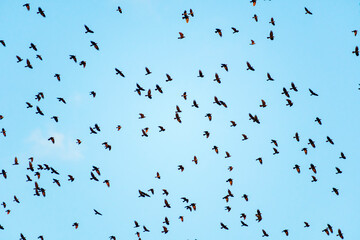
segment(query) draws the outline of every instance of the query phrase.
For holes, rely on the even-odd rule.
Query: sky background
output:
[[[360,191],[359,159],[360,125],[359,57],[351,53],[360,40],[351,31],[360,27],[360,1],[311,1],[259,0],[255,8],[247,1],[164,1],[160,0],[104,1],[87,0],[67,1],[29,1],[31,9],[27,12],[23,1],[0,0],[0,39],[5,41],[7,47],[0,46],[0,115],[4,116],[0,124],[8,132],[6,137],[0,136],[0,168],[8,172],[7,180],[0,176],[0,202],[5,201],[8,207],[0,210],[0,224],[6,229],[0,232],[0,239],[18,239],[21,232],[30,240],[42,235],[47,239],[108,239],[112,234],[119,239],[137,239],[135,232],[140,231],[142,239],[261,239],[263,228],[270,235],[269,239],[285,239],[283,229],[289,229],[289,239],[338,239],[334,233],[328,237],[322,230],[329,224],[343,232],[345,239],[356,239],[358,235]],[[46,198],[33,196],[35,173],[27,170],[29,157],[34,157],[34,165],[46,163],[60,172],[59,177],[42,170],[38,184],[46,189]],[[298,88],[298,92],[290,91],[293,107],[286,106],[286,97],[281,93],[284,86],[288,91],[292,81]],[[152,88],[153,98],[149,99],[134,92],[137,83],[147,90]],[[197,212],[188,212],[180,197],[186,197],[197,205]],[[100,182],[89,181],[92,165],[101,169]],[[145,191],[153,187],[156,193],[150,198],[138,198],[138,189]],[[195,15],[187,24],[180,14],[191,8]],[[312,162],[317,168],[317,183],[311,183],[312,171],[308,169]],[[271,138],[278,141],[280,154],[274,156]],[[228,109],[213,103],[214,95],[226,102]],[[134,219],[149,229],[150,233],[134,228]],[[100,125],[101,133],[90,135],[89,126]],[[168,234],[161,233],[165,216],[169,218]],[[246,213],[248,228],[241,227],[240,213]],[[248,113],[259,116],[261,125],[249,121]],[[181,124],[174,119],[177,104],[181,109]],[[223,199],[229,188],[235,196],[227,203]],[[261,210],[264,219],[257,224],[255,214],[257,209]],[[37,92],[43,92],[46,98],[38,102],[34,99]],[[45,10],[46,18],[36,14],[38,6]],[[148,138],[141,136],[141,129],[149,127]],[[44,117],[34,113],[37,105],[44,111]],[[100,144],[106,141],[113,147],[109,152]],[[24,68],[27,57],[32,62],[33,69]],[[115,67],[125,73],[125,79],[115,74]],[[247,60],[253,65],[255,71],[246,71]],[[220,75],[221,85],[213,81],[215,73]],[[154,90],[157,83],[163,88],[163,95]],[[220,230],[220,221],[228,226],[230,231]],[[309,137],[315,141],[316,149],[307,144]],[[292,139],[296,131],[300,134],[300,143]],[[90,46],[90,40],[98,43],[99,51]],[[84,23],[95,33],[85,34]],[[222,29],[223,38],[213,32],[216,28]],[[73,183],[67,181],[68,173],[76,177]],[[274,42],[267,39],[271,29],[274,33]],[[296,163],[301,167],[301,174],[292,169]],[[214,119],[209,123],[205,113],[212,113]],[[165,197],[171,205],[170,209],[163,207]],[[78,65],[81,59],[87,62],[86,69]],[[339,188],[339,197],[330,191],[334,187]],[[325,142],[327,135],[334,140],[334,145]],[[70,54],[76,55],[78,64],[69,59]],[[52,182],[54,177],[60,180],[61,188]],[[205,74],[204,78],[197,78],[199,68]],[[268,71],[276,81],[266,81]],[[63,97],[68,104],[59,103],[56,97]],[[200,105],[198,109],[191,107],[193,99]],[[25,102],[31,102],[35,107],[27,110]],[[207,130],[212,135],[207,139],[201,135]],[[261,99],[265,100],[268,106],[260,109]],[[210,149],[215,145],[219,147],[219,155]],[[318,97],[310,96],[309,87],[317,93]],[[199,161],[197,166],[191,161],[196,154]],[[314,121],[317,116],[323,120],[321,126]],[[229,72],[220,67],[222,63],[228,64]],[[263,166],[254,160],[259,157],[263,157]],[[185,168],[183,173],[176,169],[181,163]],[[232,187],[226,181],[229,177],[235,181]],[[244,193],[250,197],[248,203],[241,197]],[[46,140],[51,136],[55,138],[55,145]],[[95,216],[93,210],[97,209],[104,216]],[[59,83],[54,76],[56,72],[62,76]],[[89,96],[90,91],[97,92],[96,99]],[[181,96],[185,90],[189,96],[186,101]],[[159,133],[158,125],[163,125],[166,131]],[[236,27],[240,32],[233,35],[231,27]],[[80,223],[77,231],[71,226],[75,222]],[[272,16],[275,20],[275,27],[268,23]],[[19,160],[19,166],[12,165],[16,156]],[[110,189],[103,182],[106,178],[110,180]],[[178,40],[179,32],[184,33],[185,39]],[[25,60],[17,64],[16,54]],[[162,195],[162,189],[168,189],[169,196]],[[19,198],[20,204],[13,202],[14,194]],[[49,118],[55,115],[59,117],[58,123]],[[39,50],[28,49],[33,42]],[[305,15],[306,6],[314,15]],[[153,73],[145,76],[145,66]],[[138,119],[140,112],[146,115],[146,119]],[[250,138],[243,142],[241,134],[245,134]],[[308,146],[308,156],[300,150]],[[348,159],[338,159],[342,151]],[[174,81],[165,82],[168,73]],[[32,178],[33,182],[26,182],[26,174]],[[233,157],[224,159],[227,150]],[[82,139],[82,145],[76,145],[76,139]],[[228,213],[224,208],[228,205],[233,209]],[[304,220],[310,224],[310,228],[304,228]],[[116,12],[117,6],[121,6],[123,13]],[[344,173],[335,174],[338,166]],[[257,23],[252,18],[255,13],[259,19]],[[257,43],[253,46],[249,45],[251,38]],[[231,119],[238,124],[230,128]],[[227,169],[229,165],[235,167],[231,173]],[[160,173],[161,179],[155,179],[156,172]],[[117,125],[123,126],[120,131],[115,130]],[[184,216],[184,222],[179,221],[178,216]],[[44,60],[35,59],[39,53]]]

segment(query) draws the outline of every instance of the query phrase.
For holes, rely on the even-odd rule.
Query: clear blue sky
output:
[[[334,232],[329,238],[321,231],[329,224],[343,232],[345,239],[357,239],[360,207],[359,142],[360,124],[359,58],[352,53],[360,39],[350,31],[360,28],[360,1],[311,1],[259,0],[255,8],[248,1],[176,1],[148,0],[116,1],[112,0],[42,1],[30,0],[30,12],[23,7],[24,1],[2,0],[0,4],[0,39],[5,41],[7,47],[0,46],[0,115],[4,116],[0,124],[7,132],[7,137],[0,136],[0,170],[5,169],[8,174],[7,180],[0,176],[0,202],[7,202],[7,208],[0,207],[0,239],[19,239],[21,232],[28,240],[43,235],[45,239],[108,239],[112,234],[119,239],[137,239],[135,232],[140,230],[142,239],[261,239],[263,228],[270,235],[269,239],[285,239],[283,229],[289,229],[289,239],[339,239]],[[28,169],[28,157],[34,157],[34,165],[47,163],[59,172],[58,176],[42,169],[39,181]],[[282,92],[284,86],[288,91],[292,81],[298,88],[298,92],[290,91],[290,98],[294,104],[290,109]],[[136,83],[152,91],[153,99],[136,95]],[[46,198],[33,196],[35,179],[46,191]],[[198,207],[196,212],[188,212],[180,197],[186,197]],[[138,189],[145,191],[154,187],[155,195],[150,198],[138,198]],[[100,167],[99,182],[90,181],[92,166]],[[187,24],[180,15],[191,8],[195,14]],[[317,183],[311,182],[310,163],[317,167]],[[214,95],[226,102],[228,109],[213,103]],[[240,226],[240,213],[246,213],[248,228]],[[149,229],[150,233],[134,228],[134,219]],[[101,133],[90,135],[89,126],[100,125]],[[161,233],[165,216],[169,218],[168,234]],[[259,116],[261,125],[249,121],[248,113]],[[271,139],[277,139],[279,154],[274,156]],[[181,109],[181,124],[174,119],[177,104]],[[229,188],[234,195],[227,204],[223,199]],[[257,224],[255,214],[257,209],[261,210],[264,219]],[[40,91],[46,97],[38,103],[34,97]],[[45,10],[46,18],[36,14],[38,6]],[[34,113],[37,105],[44,111],[44,117]],[[141,129],[149,127],[148,137],[141,137]],[[113,147],[109,152],[100,144],[106,141]],[[247,60],[255,67],[255,72],[246,70]],[[115,74],[115,67],[125,73],[125,79]],[[90,46],[90,41],[98,42],[99,52]],[[30,59],[33,69],[24,68],[26,59]],[[163,95],[154,90],[157,83],[163,88]],[[307,144],[309,137],[315,141],[316,149]],[[220,229],[220,221],[229,226],[229,231]],[[223,31],[223,38],[213,32],[217,27]],[[300,143],[292,139],[296,131],[300,134]],[[85,34],[84,23],[95,33]],[[68,173],[76,177],[73,183],[67,181]],[[221,84],[214,82],[215,73],[219,73]],[[296,163],[302,168],[299,175],[293,168]],[[171,205],[170,209],[163,207],[165,197]],[[271,29],[274,33],[274,41],[267,39]],[[70,54],[76,55],[78,64],[69,59]],[[202,135],[204,130],[211,132],[208,140]],[[87,61],[86,69],[78,65],[81,60]],[[209,123],[205,113],[212,113],[213,120]],[[325,142],[327,135],[333,139],[334,145]],[[204,78],[197,78],[199,68],[205,74]],[[276,81],[266,81],[268,71]],[[191,107],[193,99],[200,105],[198,109]],[[268,106],[260,109],[261,99],[265,100]],[[215,145],[219,147],[219,155],[210,149]],[[232,158],[224,159],[225,151],[231,152]],[[318,97],[310,96],[309,87],[317,93]],[[195,154],[200,162],[196,166],[192,161]],[[53,183],[53,178],[60,179],[61,187]],[[339,188],[339,197],[332,192],[333,187]],[[181,163],[185,168],[183,173],[176,169]],[[93,209],[97,209],[104,216],[95,216]],[[229,72],[220,67],[223,63],[228,64]],[[25,102],[29,102],[35,107],[27,110]],[[229,177],[235,181],[232,187],[226,181]],[[244,193],[250,197],[248,203],[241,197]],[[20,205],[13,201],[14,194],[20,199]],[[59,83],[54,76],[55,72],[62,76]],[[90,91],[97,92],[96,99],[89,96]],[[186,101],[181,96],[185,90],[189,96]],[[67,104],[59,103],[57,97],[63,97]],[[322,119],[322,126],[315,122],[316,116]],[[236,27],[240,32],[233,35],[231,27]],[[33,42],[39,51],[28,49]],[[80,223],[77,231],[71,226],[75,222]],[[275,27],[268,23],[272,16],[275,20]],[[19,160],[19,166],[12,165],[16,156]],[[110,189],[103,182],[106,178],[110,180]],[[17,64],[16,54],[25,60]],[[162,189],[168,189],[169,196],[162,195]],[[186,38],[179,40],[179,32],[183,32]],[[153,73],[145,76],[145,66]],[[138,119],[140,112],[146,115],[146,119]],[[245,134],[250,138],[243,142],[241,134]],[[48,141],[49,137],[55,137],[55,145]],[[348,159],[338,159],[342,151]],[[49,117],[59,116],[58,124]],[[168,73],[174,81],[165,82]],[[158,125],[164,126],[165,132],[159,132]],[[227,205],[233,207],[230,212],[224,211]],[[314,15],[305,14],[306,6]],[[308,156],[300,150],[308,147]],[[34,181],[26,183],[26,174]],[[123,13],[116,12],[117,6],[121,6]],[[338,166],[344,173],[335,174]],[[238,124],[230,128],[231,119]],[[235,167],[231,173],[227,169],[229,165]],[[252,18],[255,13],[259,19],[258,23]],[[161,179],[155,179],[156,172],[160,173]],[[263,166],[256,160],[262,156]],[[304,229],[304,220],[311,225]],[[76,139],[81,139],[82,144],[76,145]],[[117,125],[123,126],[120,131],[115,130]],[[38,53],[44,60],[35,59]],[[257,43],[249,46],[251,39]],[[181,223],[178,216],[185,216]]]

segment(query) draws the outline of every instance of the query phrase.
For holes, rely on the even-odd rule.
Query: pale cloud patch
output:
[[[49,130],[45,134],[41,129],[37,129],[32,131],[28,138],[26,138],[26,143],[29,144],[32,154],[35,156],[43,158],[50,158],[63,160],[68,161],[77,161],[82,160],[83,156],[81,152],[81,147],[76,144],[74,139],[69,139],[63,134],[59,132]],[[48,140],[50,136],[55,138],[55,144]]]

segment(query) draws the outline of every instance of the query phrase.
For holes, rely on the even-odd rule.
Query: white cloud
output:
[[[29,143],[32,154],[35,157],[42,157],[40,158],[49,157],[56,159],[69,161],[72,160],[79,160],[83,158],[81,151],[81,145],[79,146],[75,143],[76,139],[71,139],[67,138],[64,134],[54,131],[47,131],[45,135],[41,129],[35,129],[26,140],[27,143]],[[54,137],[55,141],[55,144],[53,144],[47,139],[50,137]]]

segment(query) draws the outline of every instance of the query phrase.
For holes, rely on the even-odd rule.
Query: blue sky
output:
[[[358,29],[360,6],[358,1],[259,1],[255,7],[247,1],[146,1],[142,0],[124,1],[30,1],[30,12],[23,7],[24,1],[0,1],[0,39],[5,41],[7,47],[0,46],[0,115],[4,116],[0,124],[7,132],[7,137],[0,137],[1,169],[7,170],[8,178],[0,177],[0,202],[5,201],[8,206],[0,211],[0,224],[6,229],[0,232],[0,239],[18,239],[21,232],[30,240],[42,235],[47,239],[108,239],[112,234],[119,239],[137,239],[135,232],[140,231],[142,239],[260,239],[264,228],[272,239],[286,238],[282,230],[289,229],[289,239],[338,239],[333,233],[329,238],[321,231],[329,224],[343,232],[345,239],[356,239],[360,196],[359,183],[359,120],[358,58],[352,52],[360,39],[350,31]],[[34,165],[46,163],[60,172],[59,177],[42,170],[38,183],[46,189],[46,198],[33,196],[35,175],[27,170],[29,157],[34,157]],[[281,93],[284,86],[288,91],[292,81],[298,88],[298,92],[290,91],[290,98],[294,104],[291,108],[286,105],[286,97]],[[149,99],[134,92],[137,83],[152,91],[153,98]],[[89,181],[92,165],[101,168],[100,182]],[[186,197],[197,205],[197,212],[188,212],[180,197]],[[155,195],[145,199],[138,197],[138,189],[145,191],[154,187]],[[181,19],[183,11],[192,8],[195,15],[188,23]],[[311,183],[312,171],[308,169],[312,162],[317,168],[317,183]],[[168,234],[161,233],[165,215],[170,221]],[[99,123],[102,132],[90,135],[89,127]],[[278,141],[280,154],[274,156],[271,138]],[[227,103],[228,109],[213,103],[214,95]],[[229,188],[235,196],[227,204],[223,198]],[[240,213],[246,213],[248,228],[241,227]],[[134,220],[147,227],[150,233],[134,228]],[[181,124],[174,119],[177,104],[181,109]],[[248,113],[259,116],[260,125],[248,120]],[[257,209],[261,210],[264,219],[257,224],[255,214]],[[43,92],[46,98],[38,102],[34,99],[37,92]],[[141,137],[141,129],[149,127],[149,138]],[[45,10],[46,18],[36,14],[38,6]],[[44,117],[34,113],[37,105],[44,111]],[[106,141],[113,147],[109,152],[100,144]],[[26,58],[32,62],[33,69],[24,68]],[[125,79],[115,74],[115,67],[125,73]],[[247,60],[254,66],[255,71],[246,71]],[[226,223],[230,231],[220,230],[220,222]],[[221,85],[213,81],[216,72],[220,75]],[[163,88],[163,94],[154,91],[157,83]],[[315,141],[316,149],[307,144],[309,137]],[[300,143],[292,139],[296,131],[300,134]],[[99,51],[90,46],[90,40],[98,43]],[[165,198],[170,202],[171,209],[163,208]],[[95,33],[85,34],[84,23]],[[76,177],[73,183],[67,181],[68,173]],[[223,38],[214,33],[216,28],[222,29]],[[293,168],[296,163],[302,168],[299,175]],[[94,216],[93,208],[99,210],[104,216]],[[87,62],[86,69],[78,65],[81,59]],[[325,142],[327,135],[334,140],[334,145]],[[211,132],[208,140],[202,135],[204,130]],[[195,154],[199,160],[198,166],[191,162]],[[68,58],[71,54],[76,55],[78,64]],[[204,78],[197,78],[199,68],[205,74]],[[276,81],[266,81],[268,71]],[[68,104],[59,103],[56,97],[63,97]],[[31,102],[35,107],[27,110],[25,102]],[[339,189],[339,197],[330,191],[334,187]],[[268,106],[260,109],[261,99],[265,100]],[[193,99],[199,104],[199,109],[191,107]],[[210,149],[215,145],[219,147],[219,155]],[[225,151],[231,152],[232,158],[224,159]],[[19,166],[12,166],[15,156],[19,159]],[[318,97],[310,96],[309,87],[317,93]],[[266,39],[272,29],[275,40]],[[60,179],[61,187],[53,183],[53,178]],[[210,123],[205,116],[212,112],[213,119]],[[314,121],[317,116],[323,120],[321,126]],[[222,63],[228,64],[229,72],[220,67]],[[59,117],[58,124],[49,118],[55,115]],[[185,168],[183,173],[176,169],[181,163]],[[16,64],[16,54],[25,60]],[[307,156],[301,150],[304,146],[310,150]],[[232,187],[226,181],[229,177],[235,181]],[[241,197],[244,193],[250,197],[248,203]],[[263,158],[263,166],[254,160],[259,157]],[[54,76],[57,72],[62,76],[59,83]],[[231,27],[236,27],[240,32],[233,35]],[[75,222],[80,223],[77,231],[71,226]],[[272,16],[275,20],[275,27],[268,23]],[[181,96],[186,90],[189,99],[184,100]],[[94,99],[89,94],[90,90],[98,93]],[[110,189],[103,182],[106,178],[110,180]],[[184,33],[185,39],[178,40],[179,32]],[[38,52],[28,48],[34,42]],[[162,189],[168,189],[169,196],[162,195]],[[13,202],[14,194],[19,198],[20,204]],[[165,83],[167,73],[174,79]],[[305,15],[306,6],[314,15]],[[223,209],[228,205],[233,208],[229,213]],[[260,18],[257,23],[252,18],[255,13]],[[145,66],[153,73],[145,76]],[[146,115],[146,119],[138,119],[140,112]],[[245,134],[250,138],[243,142],[241,134]],[[348,159],[338,159],[342,151]],[[304,221],[309,222],[311,228],[304,228]],[[237,127],[229,127],[232,120],[237,123]],[[55,137],[55,145],[46,139]],[[28,174],[34,182],[25,182]],[[116,12],[117,6],[121,6],[123,13]],[[162,179],[155,179],[156,172],[160,173]],[[338,166],[344,173],[335,174]],[[231,173],[227,169],[229,165],[235,167]],[[165,127],[165,132],[159,132],[160,125]],[[82,139],[82,144],[76,145],[76,139]],[[117,125],[123,126],[120,131],[115,130]],[[251,38],[257,43],[249,46]],[[35,59],[38,53],[44,60]],[[178,216],[185,216],[181,223]]]

